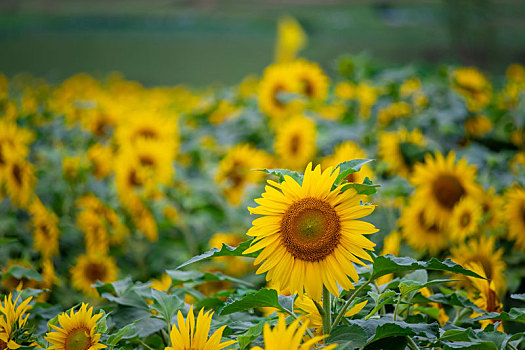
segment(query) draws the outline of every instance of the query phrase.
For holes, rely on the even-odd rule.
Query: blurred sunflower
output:
[[[32,301],[32,296],[18,303],[21,293],[17,291],[17,298],[13,301],[11,292],[8,296],[4,295],[3,304],[0,300],[0,349],[7,350],[15,350],[21,347],[23,345],[16,342],[15,338],[20,329],[24,328],[24,327],[30,314],[25,315],[32,307],[28,304]]]
[[[475,183],[477,170],[475,166],[468,165],[466,159],[461,159],[456,163],[455,152],[450,152],[445,158],[439,151],[433,158],[430,154],[425,155],[425,162],[416,164],[414,168],[414,172],[409,181],[416,187],[415,196],[426,203],[425,216],[428,221],[435,222],[442,226],[446,224],[451,217],[454,208],[463,197],[469,196],[478,197],[481,191],[480,186]]]
[[[253,171],[256,169],[270,168],[273,162],[271,158],[266,152],[259,150],[248,144],[238,144],[230,149],[224,157],[219,163],[215,181],[221,185],[224,194],[229,203],[235,206],[239,205],[243,197],[246,186],[250,184],[255,184],[264,178],[264,173],[260,171]]]
[[[508,237],[513,240],[515,240],[515,246],[519,249],[523,251],[525,250],[525,190],[521,186],[517,186],[506,191],[504,195],[505,201],[504,212],[505,220],[508,225]]]
[[[4,175],[7,192],[13,204],[23,209],[28,207],[30,204],[34,193],[34,189],[37,179],[34,173],[34,169],[33,165],[23,158],[20,153],[14,152],[8,155],[5,155],[6,165]]]
[[[477,68],[471,67],[462,67],[455,70],[452,74],[452,86],[466,101],[468,110],[475,112],[481,110],[489,104],[492,96],[492,87],[490,83],[482,73]]]
[[[328,337],[328,334],[320,336],[315,336],[303,342],[306,330],[309,326],[308,321],[301,323],[299,319],[294,321],[288,326],[286,325],[285,316],[280,315],[276,326],[272,329],[268,323],[265,323],[263,332],[264,344],[264,349],[258,346],[250,348],[253,350],[280,350],[284,349],[291,350],[308,350],[314,348],[328,350],[334,349],[339,344],[332,344],[319,348],[314,344],[322,342],[324,338]]]
[[[396,174],[404,177],[408,177],[412,171],[413,165],[418,159],[412,159],[408,153],[412,149],[420,149],[426,145],[426,141],[420,130],[416,129],[410,132],[406,128],[402,127],[398,131],[392,132],[383,132],[379,138],[379,147],[378,152],[381,159],[387,163],[387,168],[391,174]]]
[[[34,139],[34,134],[27,129],[18,127],[15,123],[2,118],[0,121],[0,174],[7,165],[6,157],[11,153],[16,152],[20,158],[26,157],[29,152],[29,145]]]
[[[485,135],[493,129],[493,124],[491,119],[483,115],[477,115],[470,117],[465,120],[465,130],[467,134],[472,137],[479,137]]]
[[[109,235],[105,224],[102,217],[101,217],[95,212],[91,210],[82,210],[77,216],[77,227],[84,233],[86,249],[87,254],[107,254],[109,247]]]
[[[377,88],[366,82],[360,82],[355,88],[355,97],[359,102],[359,111],[358,113],[359,117],[366,120],[370,118],[371,110],[372,107],[375,103],[380,94],[379,90]]]
[[[250,247],[244,253],[259,252],[254,264],[261,264],[256,274],[267,272],[266,280],[275,282],[279,290],[289,289],[291,293],[307,294],[315,300],[320,300],[323,285],[335,296],[339,295],[338,284],[346,291],[354,287],[348,277],[357,282],[359,277],[352,262],[366,266],[360,259],[372,261],[365,249],[372,250],[375,244],[363,236],[378,231],[373,224],[356,219],[364,217],[373,212],[375,205],[360,205],[367,197],[357,194],[353,188],[342,192],[340,187],[330,189],[339,173],[339,168],[333,170],[330,166],[322,173],[319,165],[313,171],[311,162],[306,168],[301,185],[287,175],[281,184],[269,180],[262,197],[254,200],[260,206],[249,209],[252,214],[263,215],[253,221],[253,225],[246,234],[255,237]]]
[[[356,159],[367,159],[366,153],[355,143],[351,141],[345,141],[334,148],[334,153],[321,159],[321,164],[322,168],[326,168],[330,166],[335,167],[344,162]],[[374,175],[368,164],[364,164],[358,172],[350,173],[344,180],[355,183],[362,183],[366,177],[372,179]]]
[[[324,102],[328,92],[329,80],[317,63],[311,62],[302,59],[294,62],[291,67],[294,73],[295,78],[299,80],[301,87],[300,92],[313,102]]]
[[[29,212],[33,215],[31,220],[33,228],[33,246],[35,250],[41,253],[44,258],[50,258],[58,253],[59,237],[60,234],[58,226],[58,218],[56,214],[45,207],[38,198],[35,198],[29,208]]]
[[[446,311],[440,303],[431,302],[427,304],[431,307],[437,308],[439,310],[438,319],[437,319],[441,326],[445,324],[450,320],[448,315],[447,315]],[[427,286],[423,288],[418,291],[425,297],[430,297],[434,294],[433,293]]]
[[[166,149],[164,143],[150,142],[142,140],[137,140],[134,148],[120,151],[122,152],[130,152],[129,157],[136,157],[140,166],[146,171],[146,175],[150,181],[168,186],[173,182],[174,170],[173,163],[175,155],[172,151]]]
[[[158,237],[158,229],[156,221],[151,210],[143,203],[140,201],[131,209],[129,209],[133,222],[137,229],[151,242],[157,241]]]
[[[482,208],[478,201],[470,197],[463,197],[454,208],[449,222],[450,232],[450,238],[456,242],[463,242],[468,237],[476,233],[480,226],[482,215]]]
[[[504,248],[496,249],[496,241],[495,237],[487,237],[483,235],[479,237],[473,237],[467,242],[451,248],[451,259],[462,266],[465,266],[470,263],[478,263],[482,268],[486,277],[492,281],[498,294],[504,294],[507,288],[505,274],[506,268],[506,264],[503,258]],[[460,286],[471,287],[469,280],[458,275],[457,278],[462,281],[458,283]]]
[[[96,143],[87,150],[87,156],[92,165],[92,171],[94,176],[99,180],[104,178],[108,176],[112,173],[113,169],[113,159],[114,155],[112,149],[108,146],[104,146],[100,143]]]
[[[83,303],[78,311],[71,309],[69,315],[65,312],[57,316],[58,320],[59,326],[53,325],[49,326],[54,330],[46,333],[45,338],[51,345],[48,349],[53,350],[94,350],[108,347],[100,342],[101,334],[97,333],[97,323],[102,317],[104,313],[93,314],[93,307],[88,308],[88,304]]]
[[[425,214],[427,202],[412,198],[408,206],[403,207],[399,221],[402,235],[409,245],[416,250],[421,252],[428,251],[430,255],[435,256],[442,250],[448,247],[449,243],[449,236],[447,231],[442,230],[434,221],[429,221]]]
[[[504,200],[502,196],[495,193],[494,188],[489,188],[488,190],[482,191],[479,200],[480,204],[481,203],[483,215],[483,223],[486,228],[490,230],[494,230],[500,228],[502,224],[503,220],[504,206]]]
[[[157,290],[162,291],[166,291],[171,287],[172,281],[171,277],[166,273],[165,273],[159,278],[161,279],[152,279],[151,281],[152,283],[151,288]]]
[[[412,112],[412,108],[407,102],[403,101],[399,101],[391,104],[379,110],[378,115],[378,123],[382,126],[387,126],[395,120],[404,118],[409,116]]]
[[[291,68],[290,64],[277,64],[267,67],[265,70],[259,86],[258,98],[261,111],[273,120],[282,120],[301,111],[303,107],[303,103],[297,99],[295,95],[301,93],[301,86],[300,82],[296,77],[293,70]]]
[[[98,298],[98,291],[92,286],[95,282],[100,281],[105,283],[114,282],[117,278],[118,269],[113,258],[103,255],[81,255],[77,257],[76,265],[71,268],[71,282],[74,288],[93,298]]]
[[[307,37],[300,24],[297,20],[289,16],[284,16],[279,19],[278,24],[278,31],[275,50],[275,61],[279,63],[291,62],[295,60],[299,51],[306,45]]]
[[[204,314],[204,308],[200,310],[196,319],[193,310],[193,304],[192,304],[185,320],[180,310],[177,312],[177,325],[172,326],[170,333],[171,346],[165,348],[165,350],[184,350],[188,349],[197,350],[203,350],[214,349],[219,350],[237,342],[232,340],[221,342],[223,332],[227,325],[225,325],[216,330],[210,337],[209,335],[213,312],[209,311]]]
[[[283,123],[276,133],[274,147],[276,155],[282,167],[294,170],[302,169],[315,156],[316,150],[316,127],[314,122],[307,118],[302,116],[296,116]]]

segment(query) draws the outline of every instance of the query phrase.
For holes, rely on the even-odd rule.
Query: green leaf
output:
[[[8,271],[2,275],[7,277],[11,276],[17,279],[27,278],[27,279],[39,281],[44,281],[44,280],[38,272],[32,268],[28,268],[21,266],[17,265],[13,265],[15,266],[10,267]]]
[[[254,326],[250,327],[245,333],[239,336],[238,336],[237,340],[239,344],[241,350],[243,350],[247,348],[253,340],[260,336],[263,331],[264,325],[266,320],[262,320]]]
[[[285,180],[285,176],[289,176],[293,179],[300,185],[302,185],[303,177],[304,176],[300,173],[295,171],[293,171],[286,169],[256,169],[256,170],[265,172],[266,174],[271,175],[277,176],[279,179],[279,183],[281,183]]]
[[[121,328],[115,333],[114,333],[108,337],[107,344],[111,347],[113,347],[118,344],[118,342],[126,336],[129,332],[133,331],[134,334],[136,334],[136,330],[134,328],[136,322],[129,324]],[[126,338],[130,338],[129,336]]]
[[[439,279],[424,283],[423,283],[416,281],[402,281],[399,285],[400,292],[404,295],[408,295],[407,294],[412,292],[417,291],[426,287],[443,283],[454,282],[452,281],[457,281],[459,280],[451,279]]]
[[[225,315],[233,313],[252,309],[260,307],[274,307],[279,309],[284,312],[291,311],[291,310],[284,307],[289,307],[289,305],[281,305],[279,302],[279,297],[276,290],[270,289],[261,289],[254,293],[248,294],[239,299],[229,303],[221,310],[220,314]]]
[[[447,258],[445,261],[441,262],[435,258],[433,258],[426,262],[416,260],[409,257],[396,257],[390,254],[383,256],[377,256],[372,254],[373,262],[373,269],[372,278],[375,279],[390,273],[419,270],[431,270],[446,271],[465,275],[480,278],[482,277],[473,272],[462,267],[451,260]]]
[[[525,294],[512,294],[511,293],[510,298],[521,301],[525,302]]]
[[[0,246],[3,245],[5,245],[11,243],[17,242],[18,240],[14,238],[0,238]]]
[[[341,191],[345,191],[351,188],[352,188],[359,194],[365,195],[369,195],[373,194],[377,192],[377,187],[381,186],[377,184],[371,184],[373,185],[362,183],[364,184],[354,183],[348,183],[343,185],[342,186]]]
[[[250,245],[253,240],[249,240],[244,242],[240,243],[238,247],[232,247],[223,243],[222,247],[221,249],[213,248],[206,252],[202,254],[195,256],[177,267],[176,270],[193,263],[214,257],[229,256],[234,256],[255,257],[259,254],[256,252],[249,254],[243,255],[243,253]],[[172,271],[171,269],[167,271]]]
[[[204,273],[199,271],[193,270],[188,271],[174,270],[166,270],[166,272],[172,279],[172,284],[175,285],[182,284],[190,282],[201,283],[209,281],[228,281],[248,286],[252,286],[252,284],[243,280],[232,277],[225,275],[220,272],[208,272]]]
[[[151,289],[152,295],[154,301],[150,308],[160,313],[163,317],[165,321],[170,322],[175,314],[179,310],[184,306],[184,302],[174,295],[168,294],[162,291]]]
[[[339,164],[334,168],[334,172],[338,167],[340,170],[339,174],[337,177],[334,183],[334,185],[339,185],[345,178],[351,174],[360,170],[362,166],[374,160],[375,159],[356,159],[348,161]]]
[[[360,348],[364,346],[367,342],[368,338],[367,332],[360,326],[356,324],[352,324],[350,325],[340,325],[331,330],[329,337],[326,339],[326,343],[329,344],[337,343],[339,349],[351,349]]]
[[[473,320],[477,321],[482,320],[494,320],[511,321],[521,323],[525,323],[525,308],[511,308],[508,312],[504,311],[500,313],[494,312],[484,314],[473,319]]]

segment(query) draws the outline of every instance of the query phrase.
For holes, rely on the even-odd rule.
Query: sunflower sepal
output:
[[[336,178],[334,182],[333,187],[337,187],[345,178],[351,174],[360,170],[362,166],[374,160],[375,159],[356,159],[348,161],[339,164],[333,169],[332,174],[339,167],[339,174]]]
[[[286,169],[255,169],[258,171],[262,171],[269,175],[273,175],[278,177],[278,182],[281,183],[285,180],[285,176],[288,176],[295,180],[299,185],[301,185],[303,181],[303,174],[299,173],[299,172]]]

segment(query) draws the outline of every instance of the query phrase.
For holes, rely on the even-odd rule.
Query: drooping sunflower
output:
[[[100,281],[106,283],[112,282],[116,280],[118,271],[116,264],[113,258],[102,255],[80,255],[77,259],[76,265],[71,268],[72,281],[71,282],[74,288],[82,292],[87,295],[95,298],[98,297],[98,291],[92,286],[95,282]]]
[[[22,344],[18,344],[13,338],[17,330],[24,327],[30,314],[25,315],[31,307],[29,304],[32,300],[32,296],[18,303],[21,294],[19,291],[16,299],[12,301],[12,293],[9,293],[9,296],[4,296],[3,304],[0,300],[0,349],[4,349],[14,350],[20,348]]]
[[[282,120],[300,112],[303,107],[303,102],[298,100],[297,96],[301,91],[301,86],[300,82],[296,77],[295,73],[290,64],[276,64],[266,68],[259,86],[258,98],[261,111],[273,120]]]
[[[284,349],[291,350],[309,350],[314,348],[315,344],[320,342],[329,335],[315,336],[304,342],[303,343],[303,338],[309,325],[307,320],[301,324],[300,320],[296,320],[288,326],[286,326],[285,316],[280,315],[276,326],[272,329],[268,323],[265,323],[263,332],[264,344],[264,349],[258,346],[250,348],[253,350],[280,350]],[[328,345],[320,349],[328,350],[334,349],[339,344],[332,344]]]
[[[450,152],[445,158],[439,151],[433,158],[430,154],[425,155],[425,162],[416,164],[414,168],[414,172],[409,181],[417,188],[414,196],[426,203],[425,217],[429,221],[436,222],[443,227],[450,218],[454,208],[462,198],[468,196],[479,198],[480,186],[475,183],[477,170],[475,166],[468,165],[466,159],[461,159],[456,163],[455,152]]]
[[[282,167],[297,170],[302,169],[315,156],[316,150],[316,127],[314,122],[307,118],[302,116],[295,116],[284,123],[277,131],[274,147],[276,155]]]
[[[209,350],[213,349],[219,350],[237,342],[232,340],[221,342],[223,332],[227,325],[222,326],[218,329],[210,336],[209,335],[213,312],[209,311],[204,314],[204,309],[201,309],[196,319],[195,318],[192,305],[185,320],[180,310],[177,315],[177,325],[172,326],[170,333],[171,346],[165,348],[164,350]]]
[[[29,210],[32,215],[33,237],[33,246],[35,250],[41,253],[44,258],[50,258],[58,253],[58,245],[60,232],[58,226],[58,218],[56,214],[45,207],[39,199],[35,199],[30,206]]]
[[[58,316],[58,320],[59,326],[53,325],[49,325],[54,331],[47,332],[45,338],[51,345],[48,349],[53,350],[95,350],[108,347],[100,342],[101,334],[96,332],[97,321],[104,315],[100,313],[93,315],[93,307],[88,308],[88,304],[83,303],[77,313],[73,308],[68,315],[66,311]]]
[[[37,180],[34,171],[33,165],[15,151],[9,155],[5,154],[6,163],[7,163],[4,174],[5,182],[8,194],[12,203],[17,206],[23,209],[28,207],[30,205],[34,192],[34,188]]]
[[[415,160],[409,158],[407,154],[404,153],[404,149],[410,147],[421,147],[426,145],[426,141],[422,133],[417,128],[410,132],[406,128],[402,127],[397,132],[384,132],[380,135],[378,152],[381,159],[386,162],[390,173],[399,175],[405,177],[409,176],[412,170]]]
[[[341,163],[351,160],[356,159],[366,159],[367,157],[365,152],[355,143],[351,141],[346,141],[335,147],[333,154],[325,157],[321,159],[321,165],[324,169],[330,166],[334,167]],[[358,183],[362,183],[366,177],[373,179],[373,172],[367,164],[364,164],[358,172],[350,173],[345,179],[346,181],[351,182]]]
[[[229,150],[222,160],[219,163],[215,181],[220,184],[223,189],[223,193],[230,204],[235,205],[239,205],[243,197],[247,185],[254,184],[262,180],[264,176],[264,172],[253,171],[253,169],[258,169],[269,168],[273,162],[272,158],[266,152],[259,150],[248,144],[238,144]]]
[[[403,208],[399,220],[399,224],[401,227],[401,232],[403,237],[412,248],[418,251],[428,251],[430,255],[435,255],[449,246],[449,240],[448,231],[442,230],[435,222],[431,221],[424,215],[427,203],[416,199],[412,199],[409,204]]]
[[[525,189],[517,186],[510,189],[504,194],[505,198],[504,215],[509,228],[508,233],[509,238],[515,240],[515,244],[517,248],[523,251],[525,250]]]
[[[482,217],[482,206],[473,198],[464,196],[457,204],[454,208],[449,223],[451,239],[457,242],[463,242],[468,237],[476,233],[479,229]]]
[[[470,263],[475,263],[480,264],[487,278],[494,282],[494,286],[499,295],[504,294],[507,288],[505,274],[506,268],[506,264],[503,258],[503,248],[497,249],[495,236],[489,237],[483,236],[477,237],[472,237],[469,241],[455,247],[451,247],[451,259],[462,266],[465,266]],[[459,285],[467,287],[471,286],[464,277],[458,276],[460,280]]]
[[[246,234],[255,237],[250,247],[244,253],[259,252],[254,264],[261,264],[256,274],[267,272],[266,279],[275,283],[279,290],[289,289],[291,293],[307,294],[315,300],[320,300],[323,285],[335,296],[339,295],[338,285],[347,290],[353,288],[352,282],[348,277],[357,282],[359,278],[353,263],[365,265],[360,259],[371,261],[371,257],[365,250],[373,250],[375,244],[362,235],[378,232],[373,224],[358,220],[373,212],[375,205],[360,205],[367,197],[358,195],[353,188],[342,192],[341,187],[330,190],[339,173],[339,168],[332,171],[331,166],[322,173],[319,165],[313,171],[311,162],[306,168],[301,185],[287,175],[281,184],[269,180],[262,197],[255,200],[259,207],[249,208],[250,212],[262,216],[253,221],[253,225]]]

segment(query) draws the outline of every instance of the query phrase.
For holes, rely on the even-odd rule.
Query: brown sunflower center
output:
[[[91,345],[91,338],[89,334],[89,330],[85,328],[79,328],[71,331],[68,335],[65,341],[65,350],[87,350]]]
[[[290,152],[293,154],[297,154],[300,144],[300,137],[298,134],[294,134],[290,141]]]
[[[96,282],[97,280],[104,281],[106,277],[107,270],[105,266],[103,264],[95,263],[91,263],[86,266],[85,271],[85,275],[89,281]]]
[[[418,218],[419,223],[421,227],[425,229],[427,233],[432,234],[440,234],[440,232],[437,226],[438,225],[433,224],[429,225],[429,224],[425,218],[424,213],[423,211],[419,213]]]
[[[0,145],[0,166],[4,166],[6,162],[4,156],[3,152],[3,148],[1,144]],[[2,350],[1,347],[0,350]]]
[[[14,179],[18,186],[21,186],[22,184],[22,171],[21,167],[17,164],[14,164],[12,168],[12,174]]]
[[[4,341],[0,340],[0,350],[4,350],[7,349],[7,345]]]
[[[155,161],[153,157],[149,155],[143,155],[139,157],[139,158],[141,165],[146,166],[150,166],[150,167],[154,165],[155,163]]]
[[[314,94],[314,87],[311,81],[305,78],[302,79],[303,87],[303,91],[305,95],[311,98]]]
[[[455,205],[462,197],[465,193],[465,189],[455,176],[444,174],[446,175],[441,175],[434,181],[433,186],[433,193],[435,197],[442,206],[448,209],[452,209]]]
[[[130,186],[135,187],[142,186],[143,183],[142,182],[137,173],[135,169],[131,169],[128,174],[128,182]]]
[[[47,239],[51,238],[50,237],[50,232],[48,226],[45,224],[41,224],[39,227],[40,231],[44,236]]]
[[[298,259],[309,261],[317,261],[322,260],[333,252],[334,249],[338,246],[341,234],[341,227],[339,217],[334,209],[328,202],[315,198],[308,197],[300,200],[293,203],[284,214],[281,223],[281,233],[282,241],[288,252]]]
[[[471,221],[471,217],[470,213],[466,212],[462,214],[460,218],[460,226],[464,228],[468,226]]]
[[[284,91],[284,87],[281,85],[276,85],[273,90],[272,97],[272,101],[274,105],[280,108],[283,108],[285,104],[279,99],[279,93],[283,91]]]
[[[522,223],[525,227],[525,203],[523,203],[521,207],[521,209]]]
[[[147,128],[142,128],[137,131],[137,135],[140,137],[147,139],[156,139],[158,138],[158,134],[156,130]]]

